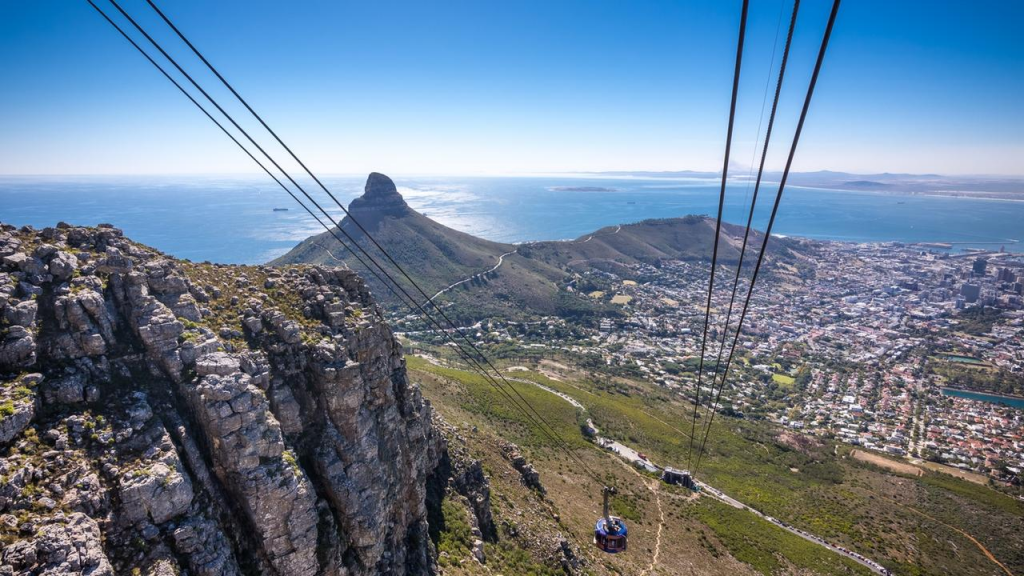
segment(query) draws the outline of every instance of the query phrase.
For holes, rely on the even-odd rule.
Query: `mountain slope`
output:
[[[431,297],[444,289],[438,300],[454,304],[450,315],[465,323],[496,315],[516,318],[539,315],[582,317],[616,314],[616,309],[563,289],[576,274],[597,268],[627,274],[621,264],[654,263],[664,260],[710,261],[716,221],[700,216],[653,220],[605,228],[571,241],[551,241],[512,245],[484,240],[439,224],[408,207],[389,177],[376,173],[369,175],[363,196],[352,201],[349,213],[369,232]],[[276,265],[302,263],[335,264],[343,261],[365,278],[379,300],[398,310],[398,299],[351,256],[327,231],[307,239],[270,264]],[[744,227],[723,223],[719,254],[721,263],[736,264]],[[341,228],[367,249],[420,301],[424,300],[371,244],[349,216],[341,222]],[[773,242],[773,255],[788,254],[785,241]],[[760,245],[761,233],[753,231],[750,243]]]
[[[406,270],[413,274],[418,283],[432,294],[458,279],[493,266],[498,255],[514,250],[514,246],[484,240],[443,226],[416,212],[407,205],[391,180],[382,174],[372,173],[367,180],[364,195],[352,201],[348,211]],[[365,272],[348,251],[340,245],[332,234],[325,232],[305,240],[271,264],[313,263],[335,265],[341,260],[355,269]],[[342,230],[370,251],[376,259],[387,264],[386,259],[374,248],[361,229],[353,223],[352,218],[346,216],[341,223]],[[363,274],[364,278],[375,281],[370,274]]]

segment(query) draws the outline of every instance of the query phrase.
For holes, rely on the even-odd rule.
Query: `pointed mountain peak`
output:
[[[411,211],[391,179],[383,174],[373,172],[368,177],[362,196],[352,201],[349,207],[350,211],[367,212],[375,212],[383,215],[400,216]]]

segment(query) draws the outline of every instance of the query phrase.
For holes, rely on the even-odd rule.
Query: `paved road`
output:
[[[878,563],[858,553],[829,543],[817,536],[794,527],[761,512],[729,496],[723,492],[705,483],[695,481],[703,492],[735,508],[745,510],[793,534],[856,562],[881,576],[888,576],[892,573]],[[587,418],[587,425],[597,444],[615,453],[632,464],[640,466],[651,472],[657,472],[663,469],[635,450],[616,441],[600,436],[600,431],[590,418]],[[586,410],[582,403],[568,395],[531,380],[519,378],[509,377],[509,380],[533,385],[557,396],[581,410]]]

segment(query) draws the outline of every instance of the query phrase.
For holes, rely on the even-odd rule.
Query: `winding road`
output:
[[[471,281],[476,278],[481,277],[498,269],[503,262],[504,258],[517,252],[518,248],[513,250],[500,255],[499,255],[497,264],[488,270],[470,276],[448,286],[439,291],[430,298],[428,302],[432,301],[446,292],[464,283]]]
[[[721,491],[703,482],[695,481],[702,492],[728,505],[750,512],[780,528],[860,564],[880,576],[888,576],[892,573],[879,563],[853,551],[831,544],[819,537],[789,525],[733,498]],[[664,469],[646,458],[640,456],[639,452],[618,442],[600,436],[600,431],[588,417],[587,424],[593,433],[596,443],[620,456],[619,462],[624,465],[628,462],[634,465],[639,465],[650,471],[656,471]],[[655,494],[661,520],[652,563],[644,573],[649,573],[653,568],[660,550],[661,532],[664,520],[660,497],[657,489],[652,487],[644,477],[631,466],[626,466],[639,476],[647,488]],[[529,379],[509,377],[511,381],[530,384],[555,395],[579,409],[586,411],[582,403],[568,395]]]

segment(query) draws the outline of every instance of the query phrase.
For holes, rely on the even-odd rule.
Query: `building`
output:
[[[960,293],[964,298],[967,303],[972,303],[977,302],[980,296],[980,285],[976,284],[966,283],[962,285]]]
[[[690,473],[688,470],[680,470],[670,467],[666,467],[663,471],[661,479],[665,482],[671,484],[683,486],[692,490],[697,489]]]
[[[1016,276],[1010,269],[1005,267],[1002,267],[998,270],[997,279],[998,282],[1003,282],[1012,283],[1016,280]]]
[[[972,270],[975,276],[984,276],[986,272],[987,260],[979,257],[974,261]]]

